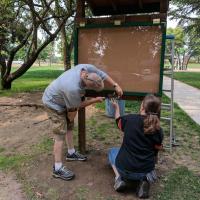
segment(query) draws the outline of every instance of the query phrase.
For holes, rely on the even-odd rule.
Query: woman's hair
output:
[[[145,112],[144,125],[144,133],[146,134],[150,134],[158,130],[160,130],[160,121],[159,119],[160,115],[161,103],[160,98],[157,97],[153,95],[147,95],[144,99],[142,103],[143,108]]]

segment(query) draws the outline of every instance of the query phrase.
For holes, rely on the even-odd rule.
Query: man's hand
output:
[[[105,97],[97,97],[93,99],[97,102],[95,103],[100,103],[104,101],[105,99]]]
[[[120,97],[123,95],[123,92],[121,88],[118,84],[116,84],[115,89],[116,92],[119,98]]]

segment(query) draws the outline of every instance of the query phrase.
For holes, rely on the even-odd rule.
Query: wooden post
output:
[[[86,136],[85,119],[85,108],[81,108],[78,112],[78,137],[79,151],[84,154],[86,151]],[[83,18],[85,18],[85,0],[77,0],[77,9],[76,20]]]
[[[77,11],[76,16],[78,18],[85,18],[85,0],[77,0],[77,4],[76,11]]]
[[[85,132],[86,134],[85,121],[85,108],[81,108],[80,110],[79,108],[78,115],[78,138],[79,150],[81,153],[85,153],[86,151],[86,136]]]

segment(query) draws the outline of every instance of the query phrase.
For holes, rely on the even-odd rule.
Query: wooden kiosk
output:
[[[124,92],[123,99],[129,99],[142,98],[148,93],[153,93],[161,97],[162,93],[163,72],[166,32],[166,24],[167,12],[169,3],[168,0],[77,0],[77,12],[75,32],[75,45],[74,49],[75,59],[75,64],[84,63],[94,64],[95,66],[109,74],[122,88]],[[79,147],[81,152],[85,152],[85,109],[81,109],[79,112]],[[105,85],[105,90],[99,93],[96,93],[92,91],[87,91],[87,96],[106,96],[109,94],[113,93],[113,89]],[[89,7],[94,16],[89,18],[85,18],[85,12],[86,6]]]

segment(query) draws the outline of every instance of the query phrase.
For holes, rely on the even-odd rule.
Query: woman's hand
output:
[[[120,111],[118,102],[115,100],[117,99],[111,98],[110,101],[115,110],[115,119],[119,118],[120,116]]]
[[[110,101],[115,110],[118,108],[119,108],[118,102],[113,98],[111,98]]]

